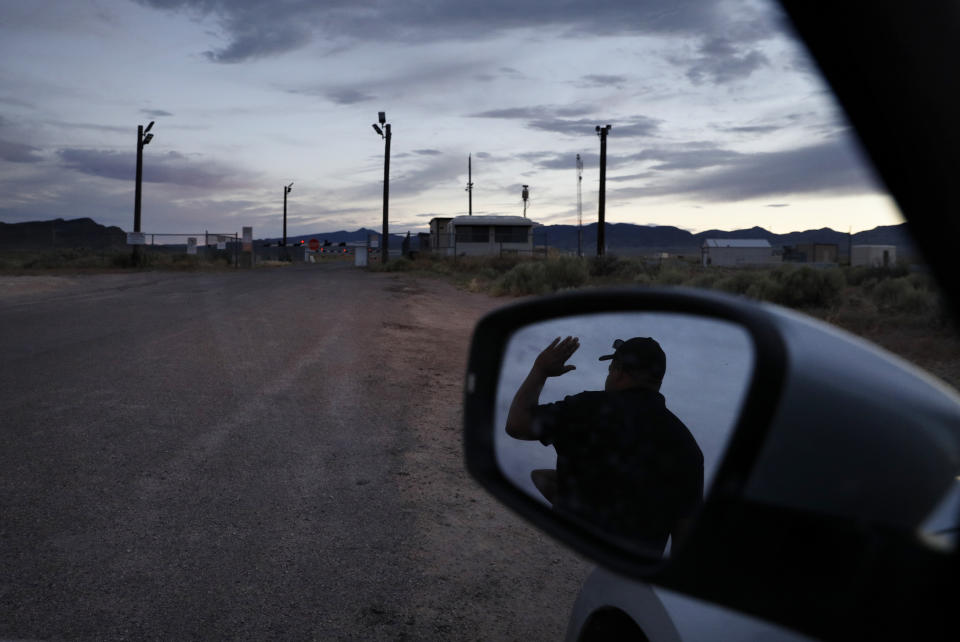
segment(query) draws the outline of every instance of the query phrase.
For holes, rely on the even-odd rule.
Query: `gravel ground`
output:
[[[341,264],[215,274],[165,273],[3,277],[0,281],[0,350],[5,362],[0,378],[0,637],[59,639],[559,639],[588,564],[506,511],[466,476],[461,447],[462,382],[470,333],[479,316],[507,301],[457,290],[442,281],[360,271]]]

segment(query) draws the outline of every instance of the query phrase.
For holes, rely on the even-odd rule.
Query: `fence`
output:
[[[198,260],[211,263],[221,262],[238,268],[240,263],[241,243],[238,233],[213,233],[206,231],[202,233],[143,233],[145,244],[139,246],[145,255],[157,257],[166,257],[173,261],[182,256],[196,256]]]

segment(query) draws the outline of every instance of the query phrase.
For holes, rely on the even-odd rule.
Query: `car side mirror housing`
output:
[[[789,310],[701,290],[586,291],[525,301],[490,313],[477,324],[471,346],[465,388],[465,452],[468,471],[497,499],[574,550],[619,573],[727,606],[821,637],[889,637],[892,631],[937,633],[958,594],[957,529],[960,499],[960,398],[954,391],[906,362],[836,328]],[[703,455],[698,484],[695,449]]]

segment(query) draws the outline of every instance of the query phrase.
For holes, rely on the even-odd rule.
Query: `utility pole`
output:
[[[601,143],[600,154],[600,176],[599,199],[598,233],[597,240],[597,256],[601,256],[605,254],[605,191],[606,169],[606,158],[607,136],[612,127],[608,124],[603,127],[596,126],[596,131],[600,138]]]
[[[582,159],[578,153],[576,156],[577,180],[577,194],[578,216],[578,249],[577,256],[582,258],[582,176],[583,166]]]
[[[287,242],[287,196],[292,190],[293,181],[288,185],[284,186],[283,203],[283,221],[282,244],[286,248]]]
[[[468,193],[468,215],[472,217],[472,191],[473,187],[472,176],[472,153],[468,157],[468,180],[466,190]]]
[[[388,261],[388,248],[389,244],[388,235],[388,213],[389,191],[389,170],[391,135],[391,125],[386,122],[385,112],[378,112],[378,116],[379,124],[383,126],[383,130],[376,124],[373,125],[374,130],[385,140],[385,150],[383,194],[382,246],[381,251],[381,262],[385,265]]]
[[[522,190],[523,212],[523,217],[526,218],[526,214],[528,201],[529,197],[529,185],[524,184],[526,185],[522,185]]]
[[[138,234],[141,230],[141,209],[142,159],[143,147],[148,144],[153,139],[153,134],[149,132],[155,121],[151,121],[145,128],[141,125],[138,126],[135,189],[134,232]],[[134,244],[132,254],[132,262],[135,267],[140,264],[140,254],[139,245]]]

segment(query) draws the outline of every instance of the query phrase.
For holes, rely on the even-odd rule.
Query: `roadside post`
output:
[[[252,268],[254,265],[253,238],[252,227],[244,226],[242,229],[242,249],[244,253],[244,262],[249,264],[245,266]]]

